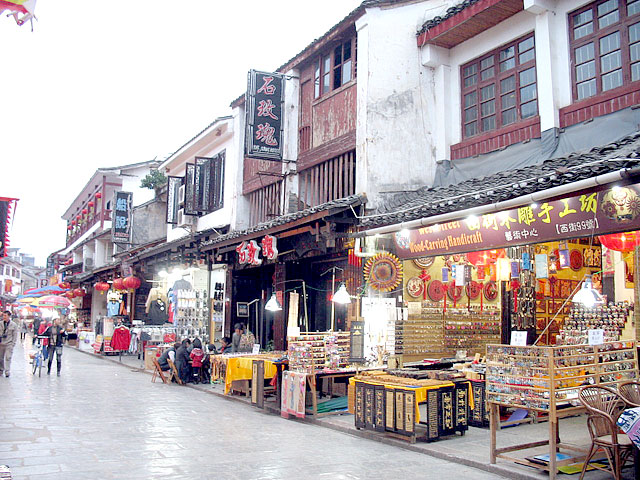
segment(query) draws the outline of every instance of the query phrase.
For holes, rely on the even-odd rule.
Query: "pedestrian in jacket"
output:
[[[48,337],[48,369],[47,374],[51,374],[51,369],[53,358],[55,352],[57,367],[57,376],[61,376],[61,367],[63,344],[63,340],[67,334],[59,318],[54,320],[54,324],[48,327],[43,333],[43,335]]]
[[[4,371],[6,377],[10,377],[11,357],[12,357],[13,349],[18,337],[18,327],[16,323],[11,320],[11,312],[5,311],[2,315],[2,321],[0,321],[0,377]]]
[[[189,364],[189,354],[188,349],[191,344],[190,339],[184,339],[181,345],[178,349],[176,353],[176,365],[178,372],[180,378],[182,382],[187,383],[190,379],[191,376],[190,373],[191,368]]]

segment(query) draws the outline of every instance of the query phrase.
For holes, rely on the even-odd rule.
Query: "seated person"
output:
[[[190,360],[188,350],[192,342],[188,339],[184,339],[182,343],[176,352],[176,365],[178,372],[180,378],[183,383],[188,383],[191,379],[191,367],[189,362]]]
[[[222,345],[219,351],[219,353],[231,353],[232,349],[232,342],[230,337],[226,336],[221,339],[221,343]]]
[[[175,343],[173,346],[165,350],[158,359],[158,362],[162,371],[170,371],[170,366],[167,360],[171,358],[171,361],[175,363],[175,355],[177,350],[180,346],[180,343]]]

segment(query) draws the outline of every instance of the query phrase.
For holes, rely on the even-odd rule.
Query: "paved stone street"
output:
[[[27,355],[20,346],[14,352],[11,378],[0,378],[0,464],[9,464],[15,480],[76,479],[148,479],[152,478],[225,479],[350,479],[424,478],[439,479],[452,475],[480,480],[500,477],[475,469],[323,428],[262,413],[253,408],[189,388],[150,382],[151,377],[65,347],[62,376],[32,376]]]

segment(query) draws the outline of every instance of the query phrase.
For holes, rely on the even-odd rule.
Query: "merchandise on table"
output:
[[[316,333],[302,333],[298,336],[294,337],[288,337],[288,351],[289,369],[293,371],[312,373],[324,369],[328,369],[333,370],[346,367],[349,362],[350,350],[349,346],[350,342],[350,334],[347,332],[318,332]]]
[[[607,305],[600,305],[589,308],[579,304],[575,304],[572,308],[568,318],[563,323],[562,327],[559,331],[557,339],[557,345],[567,344],[569,345],[588,344],[588,330],[593,329],[604,329],[604,342],[617,341],[623,339],[623,331],[626,325],[630,322],[633,311],[633,307],[627,302],[611,302]]]

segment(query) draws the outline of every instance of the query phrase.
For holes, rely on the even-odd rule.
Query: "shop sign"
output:
[[[259,254],[261,249],[255,240],[249,241],[244,241],[236,247],[236,251],[238,254],[238,263],[242,265],[247,264],[255,266],[258,266],[262,264],[262,259],[259,258]]]
[[[131,236],[132,232],[131,225],[132,201],[132,193],[128,192],[118,191],[114,193],[114,199],[113,203],[114,207],[113,211],[112,234],[112,243],[131,243]]]
[[[266,235],[261,242],[262,250],[264,258],[269,260],[273,260],[277,259],[278,254],[277,245],[277,237],[269,235]]]
[[[179,197],[179,191],[183,181],[182,177],[168,176],[167,193],[167,200],[166,223],[169,224],[177,224],[178,218],[178,211],[180,206]]]
[[[238,254],[238,263],[242,265],[247,264],[258,266],[262,264],[263,259],[272,260],[276,260],[278,256],[277,243],[277,237],[269,235],[267,235],[261,240],[260,247],[255,240],[245,241],[236,247],[236,251]],[[259,258],[261,250],[263,258]]]
[[[640,229],[640,184],[623,187],[614,187],[610,189],[517,208],[427,227],[396,233],[394,237],[398,257],[405,259],[442,255],[530,244]]]
[[[251,70],[248,75],[248,80],[246,112],[246,133],[245,156],[253,158],[277,161],[283,161],[283,110],[282,106],[284,102],[284,74],[262,72]]]
[[[9,279],[6,279],[4,285],[4,292],[7,293],[11,293],[13,288],[13,280]]]

